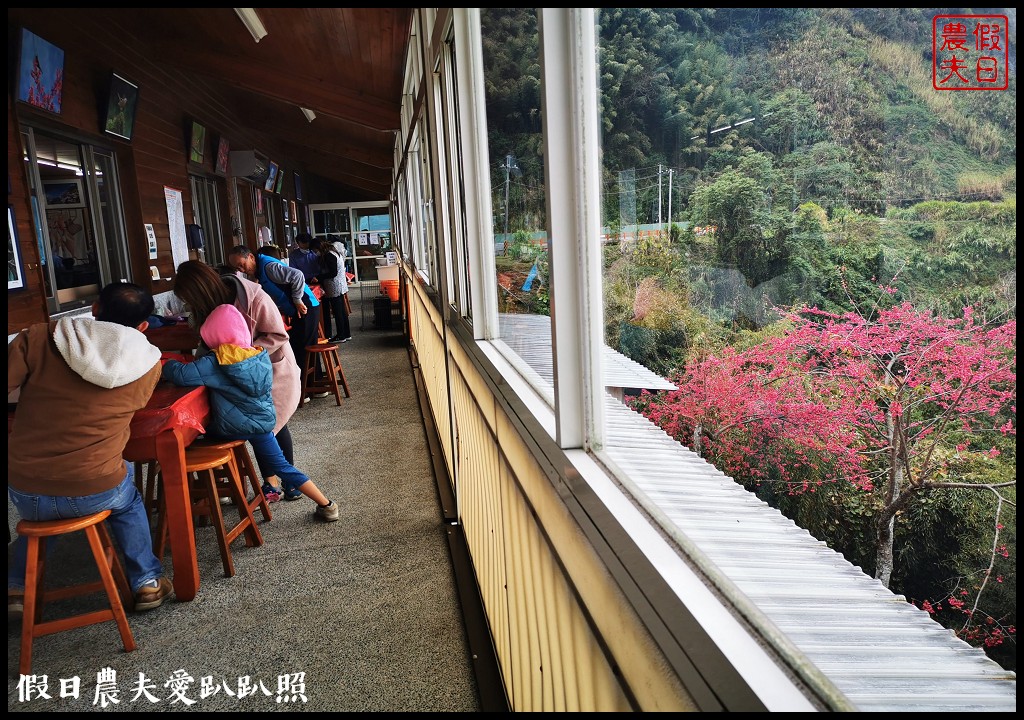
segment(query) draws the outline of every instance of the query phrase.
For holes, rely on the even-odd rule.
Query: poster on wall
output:
[[[47,210],[47,228],[51,243],[52,253],[60,268],[71,268],[77,265],[86,265],[95,261],[95,248],[86,229],[85,208],[58,208]]]
[[[263,189],[268,193],[273,192],[277,178],[279,167],[275,162],[271,161],[268,166],[268,176]]]
[[[25,280],[20,248],[19,247],[15,220],[13,206],[9,205],[8,208],[8,289],[11,290],[21,289],[25,287]]]
[[[55,180],[43,182],[46,204],[48,208],[85,208],[82,181],[78,179],[69,180]]]
[[[154,227],[152,224],[145,224],[145,230],[147,238],[149,259],[157,259],[158,255],[157,240]]]
[[[227,173],[229,157],[229,141],[223,136],[219,138],[217,157],[215,168],[215,173],[222,175],[226,175]]]
[[[108,95],[108,101],[104,126],[104,132],[131,141],[133,134],[138,96],[138,86],[114,73],[112,77]]]
[[[182,199],[182,191],[165,186],[164,190],[168,219],[171,243],[172,259],[173,268],[175,272],[180,264],[189,259]]]
[[[198,164],[202,164],[204,160],[205,148],[205,127],[194,120],[191,125],[190,144],[190,161]]]
[[[61,113],[64,64],[64,51],[28,30],[23,28],[21,32],[21,40],[18,70],[18,100],[32,106],[58,115]]]

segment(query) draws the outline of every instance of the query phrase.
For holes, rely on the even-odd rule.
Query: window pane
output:
[[[481,19],[492,196],[495,262],[494,272],[497,278],[498,336],[522,362],[525,376],[536,382],[549,401],[552,366],[549,299],[550,289],[541,113],[539,38],[536,12],[531,8],[481,9]]]
[[[994,477],[1014,478],[1015,435],[1002,433],[1015,422],[1015,400],[996,400],[984,425],[950,382],[964,368],[931,355],[951,341],[994,369],[1007,346],[990,342],[967,326],[997,330],[1015,318],[1015,90],[999,91],[994,81],[980,92],[942,92],[942,83],[978,84],[989,69],[971,31],[999,34],[1001,25],[967,18],[962,50],[973,57],[963,68],[931,50],[939,9],[855,8],[831,11],[790,8],[613,8],[600,11],[599,71],[602,112],[605,340],[611,348],[653,372],[650,383],[621,388],[628,398],[667,379],[680,389],[644,399],[637,407],[680,442],[901,594],[934,601],[953,592],[947,578],[982,577],[989,569],[998,501],[925,491],[931,480],[972,485]],[[897,509],[896,546],[888,556],[873,523]],[[990,594],[985,614],[1015,625],[1015,600]],[[940,551],[934,537],[975,538],[953,554]],[[935,617],[968,638],[969,615]],[[886,507],[906,486],[918,482],[920,491]],[[975,626],[974,644],[989,646],[985,628]],[[933,514],[931,501],[950,510]]]

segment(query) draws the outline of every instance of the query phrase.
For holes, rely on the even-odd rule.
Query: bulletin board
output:
[[[178,266],[189,259],[182,199],[183,191],[165,186],[164,191],[168,218],[173,267],[172,271],[176,272]]]

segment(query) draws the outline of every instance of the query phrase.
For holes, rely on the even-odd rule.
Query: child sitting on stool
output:
[[[272,431],[276,421],[276,414],[271,394],[272,368],[268,353],[262,348],[252,348],[250,333],[245,319],[234,305],[222,304],[214,309],[200,328],[200,335],[212,352],[190,363],[168,360],[162,370],[163,378],[179,386],[205,386],[209,388],[212,415],[210,436],[249,441],[253,448],[256,461],[264,477],[277,476],[281,478],[286,494],[296,496],[300,492],[316,502],[315,517],[330,523],[339,519],[339,508],[303,473],[287,462]]]

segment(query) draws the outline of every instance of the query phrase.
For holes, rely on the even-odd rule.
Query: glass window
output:
[[[925,358],[953,337],[994,366],[1004,347],[983,339],[1015,317],[1015,91],[942,92],[932,57],[933,31],[942,9],[849,8],[834,13],[798,8],[606,8],[599,15],[599,63],[603,185],[604,337],[608,347],[679,388],[626,387],[623,396],[664,430],[898,593],[924,603],[963,593],[975,603],[979,586],[966,578],[988,576],[1000,498],[978,490],[983,477],[1014,477],[1015,439],[992,428],[1012,424],[1015,413],[1008,400],[989,407],[995,423],[976,424],[969,404],[945,381],[960,371]],[[935,613],[935,618],[994,655],[1001,653],[978,616],[953,610]],[[1015,602],[997,591],[981,600],[986,618],[1015,626]],[[939,536],[973,538],[955,551],[940,550]],[[960,484],[967,496],[928,488],[931,482]],[[976,61],[961,85],[979,81],[980,57]],[[931,389],[927,399],[911,387]]]
[[[208,263],[215,266],[225,262],[223,236],[221,226],[221,213],[218,195],[218,182],[224,182],[195,175],[189,175],[192,196],[194,220],[203,230],[204,240],[204,247],[196,250],[198,257]]]
[[[449,297],[461,316],[472,317],[470,274],[470,258],[462,175],[461,140],[459,125],[458,95],[455,90],[457,73],[455,44],[450,32],[440,57],[439,88],[440,141],[445,149],[439,155],[445,180],[442,184],[447,218],[443,225],[451,233],[450,241],[444,245],[449,249]]]
[[[132,280],[119,195],[115,160],[112,152],[27,127],[23,132],[23,142],[27,152],[24,161],[29,164],[28,175],[32,189],[33,220],[38,241],[48,308],[51,314],[86,307],[95,301],[102,286],[116,279]]]
[[[551,283],[547,239],[547,217],[543,136],[542,131],[538,20],[535,9],[497,8],[480,10],[492,200],[493,257],[498,318],[492,338],[503,341],[496,346],[510,353],[510,358],[536,386],[537,390],[553,404],[550,307]]]

